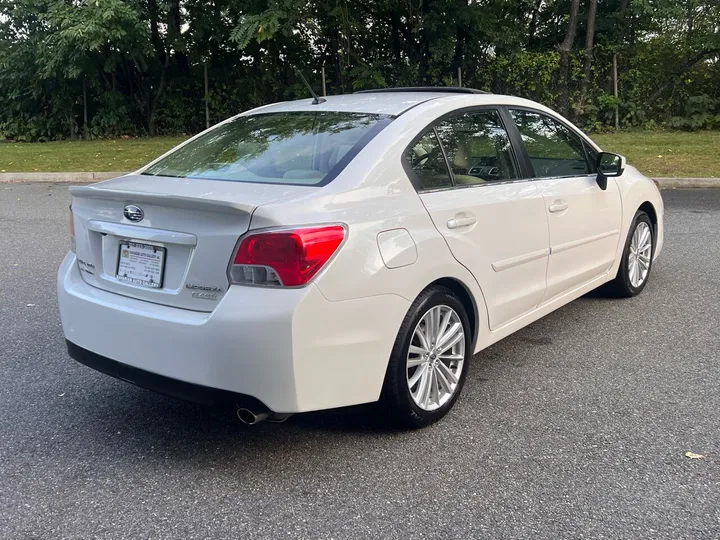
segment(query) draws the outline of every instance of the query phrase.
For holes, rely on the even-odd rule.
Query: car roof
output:
[[[428,92],[395,92],[391,93],[353,94],[330,96],[323,97],[324,101],[313,105],[313,98],[270,104],[253,110],[250,114],[298,111],[323,111],[369,113],[397,116],[408,109],[429,100],[449,95],[441,92],[434,93]]]
[[[397,116],[416,106],[442,98],[456,100],[464,105],[468,103],[468,99],[472,100],[472,105],[508,105],[545,107],[525,99],[503,95],[480,93],[471,89],[461,89],[451,88],[445,89],[441,88],[392,89],[324,97],[320,103],[314,104],[312,98],[270,104],[248,111],[244,114],[311,111],[346,112],[390,115]]]

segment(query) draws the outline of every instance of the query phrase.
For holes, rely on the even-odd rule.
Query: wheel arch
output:
[[[477,303],[473,295],[468,287],[463,282],[456,278],[452,277],[444,277],[435,280],[427,286],[424,290],[434,286],[438,286],[447,288],[455,294],[463,305],[468,316],[472,332],[471,339],[472,349],[474,352],[479,333],[479,315]]]
[[[655,256],[663,246],[663,203],[661,195],[653,181],[642,174],[629,164],[624,174],[614,179],[620,190],[622,205],[622,217],[620,225],[618,243],[616,254],[616,260],[608,272],[608,281],[612,280],[617,274],[620,265],[625,244],[635,217],[638,211],[643,211],[648,214],[653,230],[653,241],[655,245]]]
[[[645,201],[639,206],[638,211],[644,211],[649,217],[652,223],[653,227],[655,231],[657,230],[658,222],[657,212],[653,204],[649,201]]]

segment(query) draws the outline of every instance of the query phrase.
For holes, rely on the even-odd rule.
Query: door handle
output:
[[[467,226],[474,225],[477,221],[473,215],[464,213],[460,213],[455,215],[453,219],[448,220],[446,224],[449,229],[454,229]]]
[[[551,213],[560,212],[561,212],[568,209],[569,206],[566,200],[559,199],[549,206],[549,210]]]

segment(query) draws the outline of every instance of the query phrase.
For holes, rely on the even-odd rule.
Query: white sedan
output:
[[[421,427],[440,419],[451,409],[461,391],[472,355],[602,284],[612,295],[628,297],[640,294],[663,244],[663,202],[655,184],[617,156],[603,151],[576,127],[548,108],[524,99],[449,87],[385,90],[268,105],[240,114],[183,143],[136,173],[86,187],[73,187],[70,220],[72,247],[58,272],[59,307],[70,356],[86,365],[139,386],[198,402],[233,402],[242,421],[281,420],[290,414],[381,401],[385,411],[406,426]]]

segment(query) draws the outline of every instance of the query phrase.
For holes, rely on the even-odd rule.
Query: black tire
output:
[[[427,426],[439,420],[448,413],[453,406],[462,390],[473,353],[472,331],[466,311],[461,301],[449,289],[442,287],[430,287],[421,293],[413,303],[404,319],[393,347],[386,374],[381,397],[381,410],[396,426],[414,429]],[[449,400],[435,410],[429,411],[420,408],[412,398],[407,378],[407,361],[409,348],[416,328],[421,320],[429,310],[436,306],[447,306],[456,312],[462,325],[465,341],[464,361],[454,393]]]
[[[654,226],[648,215],[643,211],[638,211],[635,216],[629,230],[618,271],[616,277],[610,282],[605,285],[604,290],[608,296],[619,298],[627,298],[636,296],[643,290],[649,280],[651,271],[656,239]],[[629,267],[630,248],[634,232],[640,223],[646,223],[652,236],[649,266],[647,275],[640,285],[636,287],[630,282]]]

